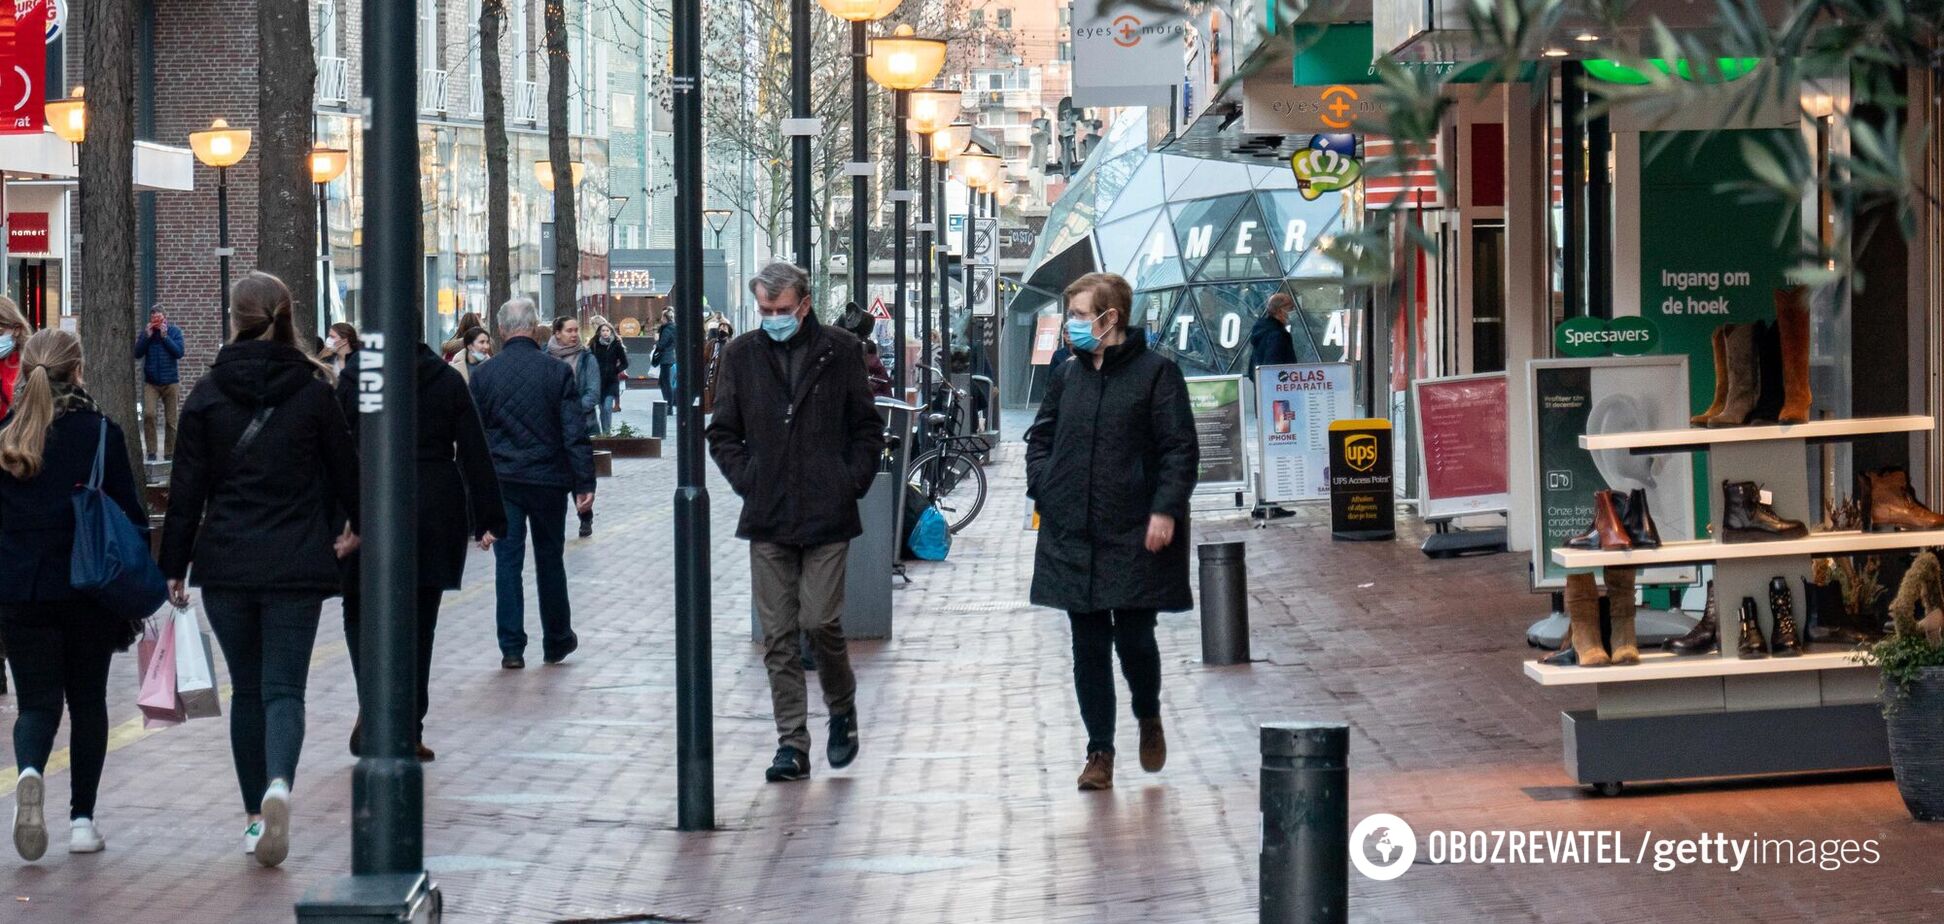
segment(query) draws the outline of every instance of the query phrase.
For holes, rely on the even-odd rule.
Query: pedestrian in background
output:
[[[715,406],[723,356],[734,335],[733,326],[727,317],[719,317],[717,323],[710,327],[704,348],[706,365],[705,391],[703,402],[704,414],[712,414]]]
[[[662,322],[657,330],[655,343],[649,357],[650,365],[656,370],[659,389],[662,395],[664,407],[672,409],[675,403],[674,393],[676,369],[680,351],[673,309],[669,308],[663,311]]]
[[[529,298],[513,298],[499,310],[502,351],[494,359],[475,368],[470,387],[486,434],[505,509],[506,532],[494,547],[496,567],[496,616],[503,669],[523,669],[525,648],[523,567],[529,528],[534,546],[545,662],[561,662],[577,648],[563,559],[566,507],[570,493],[581,510],[593,509],[595,476],[581,389],[571,367],[546,355],[535,337],[536,307]]]
[[[71,722],[68,749],[71,787],[69,852],[92,854],[106,845],[93,819],[108,743],[107,685],[112,656],[135,640],[142,614],[111,613],[69,584],[69,564],[76,538],[72,498],[77,485],[90,483],[99,453],[102,488],[145,537],[149,526],[128,461],[123,432],[101,414],[84,388],[82,348],[76,336],[58,329],[33,334],[20,351],[24,378],[12,412],[0,434],[0,637],[20,689],[12,744],[18,773],[12,834],[21,858],[36,861],[47,847],[44,807],[46,773],[65,701]]]
[[[419,761],[434,761],[436,753],[423,743],[424,723],[429,710],[429,671],[443,593],[461,587],[469,543],[488,550],[507,531],[506,513],[484,432],[464,375],[422,343],[417,354],[416,380],[417,562],[415,671],[417,720],[414,743]],[[344,630],[360,701],[360,716],[351,734],[350,753],[361,756],[363,695],[360,640],[362,607],[358,554],[346,559],[343,614]],[[356,420],[359,391],[351,376],[338,379],[335,398],[346,419]],[[351,433],[356,447],[358,430],[354,423]]]
[[[330,325],[323,345],[323,349],[318,358],[321,362],[328,366],[334,377],[342,374],[349,365],[349,357],[362,348],[361,339],[356,328],[348,323],[340,322]]]
[[[475,367],[491,358],[492,354],[491,337],[483,328],[475,326],[462,332],[459,338],[460,348],[458,352],[449,358],[449,363],[461,376],[464,381],[470,384],[472,372]]]
[[[443,360],[449,362],[463,355],[463,351],[470,342],[468,332],[475,329],[484,329],[486,324],[479,312],[469,311],[461,315],[455,328],[455,336],[443,342],[440,348],[440,355]]]
[[[141,361],[146,409],[142,436],[149,441],[144,455],[162,462],[173,455],[176,437],[179,400],[179,362],[184,354],[184,339],[181,329],[169,322],[159,305],[151,312],[148,325],[138,337],[134,347],[134,358]]]
[[[809,778],[806,684],[798,650],[798,632],[808,632],[830,720],[827,755],[832,768],[846,767],[858,753],[855,682],[841,625],[849,541],[863,532],[857,506],[875,478],[884,444],[883,421],[874,408],[857,340],[845,331],[819,323],[812,309],[806,272],[787,263],[772,263],[749,282],[758,303],[762,329],[732,341],[725,352],[715,411],[706,432],[715,463],[744,502],[736,536],[749,541],[755,604],[763,630],[779,749],[765,776],[771,783]]]
[[[11,298],[0,294],[0,416],[4,416],[11,408],[22,366],[20,349],[34,332],[34,328]]]
[[[1293,364],[1299,361],[1294,345],[1290,326],[1290,314],[1294,307],[1294,300],[1288,293],[1276,292],[1267,301],[1262,316],[1258,318],[1249,336],[1250,354],[1248,373],[1252,382],[1259,367]]]
[[[1037,416],[1027,433],[1028,493],[1041,515],[1030,597],[1032,604],[1067,611],[1072,626],[1075,688],[1088,740],[1079,789],[1098,790],[1112,787],[1115,727],[1114,653],[1117,649],[1140,730],[1140,763],[1149,773],[1161,770],[1167,756],[1160,715],[1160,660],[1154,634],[1157,611],[1181,611],[1193,606],[1188,576],[1189,502],[1196,483],[1199,451],[1183,375],[1172,360],[1149,350],[1141,328],[1128,326],[1133,293],[1125,278],[1093,272],[1066,288],[1066,331],[1075,359],[1056,368]]]
[[[548,348],[549,355],[566,363],[573,371],[585,422],[586,431],[589,437],[602,432],[599,410],[603,386],[598,360],[582,343],[578,319],[571,316],[562,316],[556,320],[553,337]],[[579,538],[589,538],[592,533],[594,511],[591,503],[578,507]]]
[[[876,318],[858,309],[854,303],[848,303],[845,312],[840,318],[839,325],[859,339],[864,360],[866,374],[873,397],[894,397],[894,388],[888,371],[879,357],[879,348],[873,336],[877,322]]]
[[[595,339],[590,349],[598,362],[600,388],[598,429],[603,436],[612,432],[612,414],[620,409],[621,396],[628,366],[628,359],[625,346],[612,324],[597,315],[592,321],[595,332]]]
[[[231,675],[230,733],[235,767],[248,821],[243,845],[263,867],[277,866],[287,857],[291,827],[291,793],[305,731],[305,691],[322,602],[340,591],[338,560],[356,549],[359,500],[357,463],[347,422],[333,397],[331,370],[299,348],[289,288],[274,275],[251,271],[231,287],[231,339],[185,402],[171,481],[160,563],[176,606],[188,606],[187,583],[197,586]]]

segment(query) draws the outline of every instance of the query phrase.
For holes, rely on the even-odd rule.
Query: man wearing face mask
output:
[[[1268,299],[1262,316],[1257,320],[1250,334],[1250,353],[1249,376],[1253,380],[1257,369],[1262,366],[1293,364],[1299,362],[1289,327],[1289,315],[1294,306],[1294,299],[1286,293],[1277,292]]]
[[[846,767],[858,754],[855,683],[841,627],[848,542],[863,532],[857,505],[875,477],[883,447],[883,422],[873,405],[859,340],[848,332],[820,323],[812,310],[805,271],[786,263],[773,263],[751,279],[762,328],[735,339],[724,350],[713,416],[706,432],[714,461],[744,503],[736,535],[750,542],[754,599],[763,631],[779,748],[765,776],[771,783],[809,778],[806,677],[798,657],[798,633],[807,631],[830,719],[827,755],[832,768]]]

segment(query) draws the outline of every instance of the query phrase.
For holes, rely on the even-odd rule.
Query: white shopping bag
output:
[[[221,715],[220,697],[215,682],[213,655],[208,636],[202,632],[198,615],[192,607],[175,608],[173,615],[176,688],[186,719],[217,717]]]

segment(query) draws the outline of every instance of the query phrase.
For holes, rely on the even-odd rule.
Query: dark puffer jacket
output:
[[[345,511],[356,528],[359,501],[357,464],[348,426],[317,366],[295,348],[267,341],[247,341],[223,346],[208,374],[196,386],[182,409],[160,560],[165,576],[176,580],[188,575],[196,586],[241,590],[308,591],[334,596],[340,585],[333,543],[344,522],[335,511]],[[233,449],[260,407],[275,408],[253,443],[238,457]]]
[[[469,385],[485,430],[496,472],[501,482],[549,487],[579,493],[595,491],[593,460],[581,390],[573,368],[545,353],[530,336],[508,338],[499,356],[475,367]]]
[[[862,351],[855,336],[817,322],[812,313],[792,340],[802,338],[803,372],[794,390],[788,384],[786,348],[758,330],[741,336],[725,348],[714,413],[706,433],[713,459],[744,503],[737,531],[738,538],[788,545],[812,546],[847,541],[863,532],[856,502],[869,490],[878,468],[883,446],[883,419],[877,414],[864,370]]]
[[[1197,479],[1199,450],[1183,374],[1173,361],[1148,350],[1144,332],[1134,327],[1123,342],[1108,348],[1099,370],[1084,350],[1056,369],[1041,408],[1027,436],[1028,493],[1042,514],[1030,598],[1033,604],[1071,612],[1094,612],[1111,609],[1187,610],[1194,605],[1188,576],[1189,504]],[[1148,553],[1144,543],[1151,514],[1171,515],[1175,522],[1173,542],[1159,553]]]

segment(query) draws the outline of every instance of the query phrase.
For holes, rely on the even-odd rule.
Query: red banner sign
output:
[[[1416,388],[1425,511],[1426,517],[1503,509],[1508,501],[1507,380],[1503,373],[1418,381]]]
[[[46,93],[46,46],[51,0],[15,0],[15,2],[0,2],[0,134],[37,134],[44,129],[44,108]]]
[[[50,219],[48,213],[43,212],[7,213],[8,252],[15,255],[48,253],[50,242]]]

